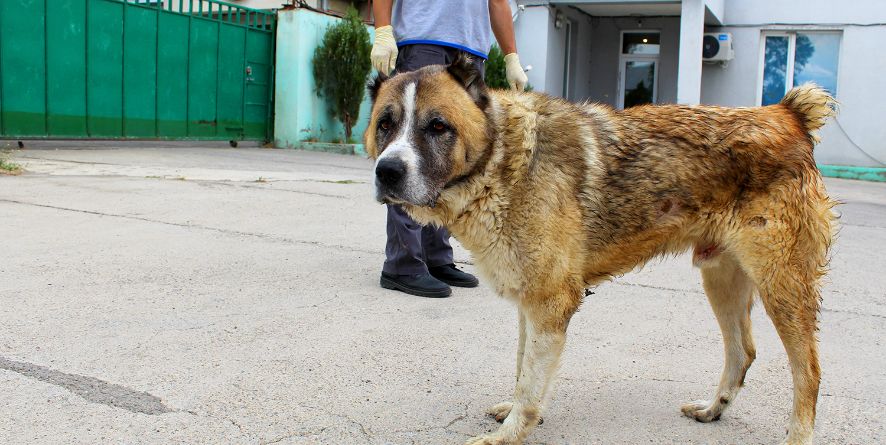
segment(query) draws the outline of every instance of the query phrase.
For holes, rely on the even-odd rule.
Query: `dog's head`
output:
[[[376,160],[374,169],[376,198],[379,202],[433,207],[444,189],[472,173],[486,157],[490,140],[487,113],[490,101],[485,84],[479,71],[470,58],[461,56],[448,66],[436,65],[397,75],[390,78],[380,75],[370,82],[369,89],[373,102],[369,125],[364,136],[365,147],[369,155]]]

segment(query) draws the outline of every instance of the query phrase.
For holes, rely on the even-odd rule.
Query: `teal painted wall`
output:
[[[848,179],[853,179],[880,182],[886,182],[886,168],[848,166],[832,165],[818,165],[819,170],[822,172],[823,176]]]
[[[345,134],[343,126],[337,121],[333,119],[324,100],[317,96],[311,61],[316,47],[320,44],[327,27],[341,19],[303,9],[278,11],[277,34],[275,100],[275,145],[280,148],[301,148],[306,141],[327,142],[344,142]],[[353,131],[355,142],[362,142],[362,135],[367,125],[370,107],[368,93],[361,107],[359,117]],[[369,25],[370,40],[374,38],[374,29]]]

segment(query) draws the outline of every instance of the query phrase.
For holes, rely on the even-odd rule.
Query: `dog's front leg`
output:
[[[526,335],[526,317],[523,311],[518,304],[517,312],[518,322],[518,342],[516,366],[516,381],[519,382],[523,363],[523,358],[525,353]],[[489,408],[486,413],[493,417],[499,422],[503,422],[509,414],[513,406],[513,402],[507,401],[495,405]]]
[[[513,401],[501,427],[492,434],[476,437],[468,441],[465,445],[520,445],[526,437],[539,421],[543,404],[565,343],[566,327],[577,305],[567,299],[561,305],[546,299],[535,304],[522,304],[521,311],[525,319],[525,347],[522,358]],[[496,406],[507,406],[506,402]]]
[[[523,360],[525,352],[526,336],[526,316],[523,311],[518,305],[518,328],[519,332],[517,356],[516,369],[516,381],[519,382],[522,370]]]

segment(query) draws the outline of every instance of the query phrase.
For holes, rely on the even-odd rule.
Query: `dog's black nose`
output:
[[[395,185],[406,175],[406,167],[404,162],[398,159],[389,159],[391,158],[381,160],[376,167],[376,175],[381,184],[391,186]]]

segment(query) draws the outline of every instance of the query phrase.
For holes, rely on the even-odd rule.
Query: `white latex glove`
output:
[[[380,27],[375,29],[375,40],[371,52],[371,62],[373,67],[380,72],[387,75],[394,69],[398,53],[398,50],[394,36],[392,26],[388,25]]]
[[[511,88],[522,92],[528,82],[528,79],[521,64],[517,53],[512,53],[505,55],[504,59],[506,64],[506,78]]]

